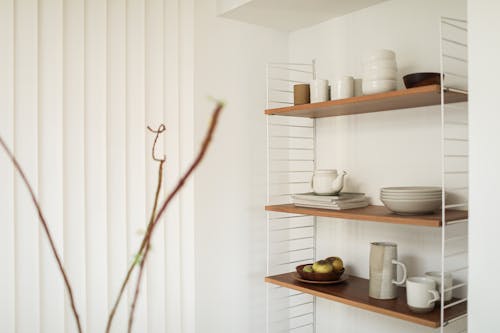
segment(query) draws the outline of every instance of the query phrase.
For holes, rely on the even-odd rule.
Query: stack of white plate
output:
[[[362,86],[363,94],[372,94],[385,92],[394,90],[396,89],[397,69],[396,57],[394,51],[381,49],[383,50],[372,51],[363,58],[363,75]]]
[[[441,208],[442,200],[442,192],[441,187],[427,187],[419,186],[417,187],[390,187],[382,188],[380,194],[380,199],[388,209],[395,213],[407,215],[414,215],[431,213]]]

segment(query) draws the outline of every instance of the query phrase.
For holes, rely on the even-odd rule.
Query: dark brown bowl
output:
[[[303,268],[308,265],[313,265],[311,264],[303,264],[305,265],[300,265],[296,267],[296,270],[302,279],[314,281],[335,281],[340,279],[345,270],[345,268],[344,268],[340,271],[335,271],[335,270],[329,273],[317,273],[311,272],[313,273],[305,272],[304,273]]]
[[[407,88],[411,88],[429,85],[440,84],[440,73],[428,72],[423,72],[419,73],[414,73],[406,75],[403,78],[404,83],[406,87]]]

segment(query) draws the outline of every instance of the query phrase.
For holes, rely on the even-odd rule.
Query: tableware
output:
[[[316,79],[311,81],[310,86],[310,99],[311,103],[314,103],[326,101],[329,99],[329,89],[328,80],[320,79]]]
[[[394,60],[390,60],[384,59],[386,60],[381,60],[373,62],[370,62],[363,64],[363,72],[366,72],[372,70],[380,70],[382,69],[397,70],[397,62]]]
[[[422,72],[418,73],[407,74],[403,78],[404,83],[406,88],[410,88],[423,86],[437,84],[441,84],[441,74],[434,72]]]
[[[397,70],[392,68],[380,68],[376,69],[369,69],[364,71],[363,74],[363,78],[366,80],[396,80],[397,78]]]
[[[340,271],[335,271],[335,270],[329,273],[306,272],[303,271],[303,268],[308,265],[313,265],[311,264],[303,264],[305,265],[300,265],[296,267],[296,270],[302,279],[314,281],[335,281],[339,279],[345,271],[345,267]]]
[[[387,193],[391,192],[396,193],[428,193],[432,192],[433,193],[442,191],[442,187],[432,186],[403,186],[401,187],[387,187],[381,188],[381,191]]]
[[[363,79],[362,85],[362,89],[364,94],[372,94],[386,92],[391,91],[396,89],[396,81],[394,80],[367,80]]]
[[[333,81],[333,85],[331,87],[331,96],[332,100],[342,99],[347,98],[353,97],[354,95],[354,80],[352,76],[344,76]]]
[[[397,297],[397,286],[405,284],[407,273],[405,264],[397,260],[397,244],[388,242],[372,242],[370,251],[369,274],[369,296],[378,299],[393,299]],[[397,276],[397,266],[401,267],[403,274],[401,281],[396,280]]]
[[[363,63],[386,59],[395,59],[396,56],[394,51],[386,49],[381,49],[377,50],[372,50],[365,54],[363,58]]]
[[[326,169],[324,170],[316,170],[313,175],[311,182],[311,186],[314,193],[318,195],[334,195],[338,193],[342,190],[344,183],[344,177],[348,174],[344,171],[339,176],[336,169]]]
[[[340,277],[339,279],[335,280],[325,281],[321,281],[309,280],[301,278],[300,275],[294,272],[292,275],[292,277],[296,280],[304,283],[315,284],[337,284],[345,282],[347,279],[348,281],[349,276],[345,274]]]
[[[439,198],[443,197],[441,192],[437,193],[389,193],[381,192],[381,197],[384,197],[398,199],[432,199]]]
[[[360,78],[355,78],[353,83],[354,89],[354,96],[361,96],[363,95],[362,88],[362,79]]]
[[[424,275],[428,278],[433,279],[436,283],[436,287],[439,293],[441,293],[441,281],[442,281],[441,277],[442,275],[440,271],[433,271],[429,272],[426,272]],[[452,274],[448,272],[444,272],[444,289],[447,289],[452,287],[453,281]],[[448,290],[450,291],[445,291],[444,296],[444,301],[450,301],[452,298],[452,290]]]
[[[419,313],[424,313],[429,312],[433,310],[436,302],[440,299],[439,294],[436,289],[436,284],[434,280],[426,277],[411,277],[406,280],[407,303],[411,311]]]
[[[293,86],[294,90],[293,88],[294,96],[294,105],[299,105],[306,104],[310,103],[310,85],[308,84],[298,84]]]
[[[423,199],[419,200],[403,199],[397,199],[381,198],[381,200],[388,209],[395,213],[403,215],[411,215],[430,214],[436,211],[441,208],[442,201],[441,198],[433,199]]]

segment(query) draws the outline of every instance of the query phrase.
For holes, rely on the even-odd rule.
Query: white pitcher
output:
[[[311,186],[314,193],[318,195],[333,195],[338,194],[342,190],[344,183],[344,178],[347,174],[344,170],[341,175],[338,175],[337,170],[333,169],[328,169],[324,170],[317,170],[315,171],[311,182]]]
[[[372,242],[371,244],[369,268],[369,296],[378,299],[393,299],[397,297],[397,287],[405,284],[407,276],[407,270],[405,264],[397,260],[397,246],[395,243],[385,242]],[[396,264],[401,267],[403,274],[401,281],[396,280],[397,274]]]

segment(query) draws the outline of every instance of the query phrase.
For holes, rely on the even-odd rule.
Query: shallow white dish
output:
[[[385,199],[380,199],[388,209],[395,213],[400,214],[410,215],[415,214],[429,214],[434,212],[441,208],[441,203],[442,203],[440,199],[426,200],[401,200]]]
[[[364,94],[372,94],[385,92],[395,90],[397,86],[395,80],[363,80],[362,85],[362,89]]]
[[[365,71],[364,71],[362,76],[364,80],[378,80],[382,79],[395,80],[397,79],[397,70],[392,68],[380,68],[376,69],[369,69]]]
[[[383,59],[395,59],[396,56],[394,51],[385,49],[381,49],[377,50],[373,50],[365,54],[363,58],[363,63],[371,62],[376,60]]]
[[[442,191],[442,188],[437,186],[403,186],[401,187],[387,187],[381,188],[381,192],[386,193],[437,193]]]
[[[397,64],[395,60],[391,60],[385,59],[383,60],[379,60],[371,62],[366,62],[368,63],[363,64],[363,71],[373,70],[377,70],[383,68],[387,68],[397,70]]]
[[[383,198],[391,199],[404,200],[426,200],[441,199],[443,195],[439,194],[435,195],[436,194],[423,194],[425,195],[417,194],[403,194],[405,195],[399,194],[395,195],[397,194],[392,195],[388,194],[381,194],[380,197]]]

